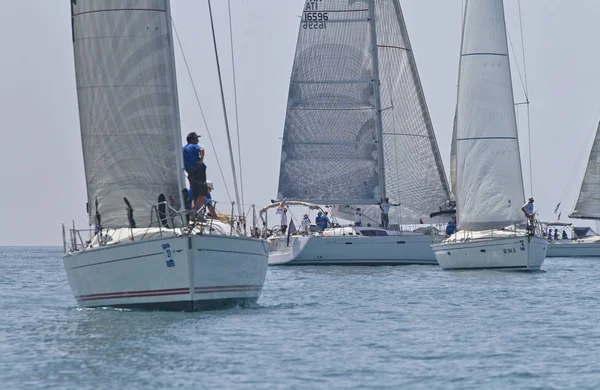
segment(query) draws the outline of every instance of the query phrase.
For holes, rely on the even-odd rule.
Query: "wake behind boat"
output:
[[[495,269],[540,270],[546,254],[547,241],[538,235],[534,220],[533,197],[523,209],[528,215],[528,222],[520,208],[524,201],[524,190],[520,157],[506,32],[503,0],[466,0],[463,23],[456,113],[451,153],[451,178],[457,206],[457,232],[433,247],[437,261],[443,269]],[[527,229],[518,229],[527,223]]]
[[[243,236],[230,225],[215,219],[199,219],[189,227],[184,207],[185,181],[182,168],[181,139],[169,1],[142,2],[127,0],[104,2],[80,0],[71,4],[76,76],[90,221],[89,241],[82,238],[87,231],[70,230],[69,243],[63,228],[65,254],[63,260],[67,278],[78,304],[83,307],[100,306],[190,311],[257,302],[265,280],[268,258],[266,241]]]
[[[376,221],[379,228],[367,229],[350,227],[343,230],[326,230],[317,237],[302,238],[294,237],[297,249],[287,254],[299,262],[316,261],[320,264],[355,264],[359,262],[378,264],[435,263],[430,246],[432,238],[426,235],[405,235],[388,229],[388,221],[400,224],[415,224],[422,220],[429,222],[429,212],[443,206],[449,197],[449,189],[400,6],[399,0],[339,1],[306,1],[300,28],[291,78],[282,146],[277,200],[300,201],[320,205],[332,205],[340,218],[353,220],[353,210],[360,208],[364,216]],[[271,238],[272,257],[282,258],[277,238]]]

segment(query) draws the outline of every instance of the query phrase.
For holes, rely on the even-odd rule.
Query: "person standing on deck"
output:
[[[527,203],[523,205],[522,210],[525,214],[528,220],[527,229],[529,231],[532,233],[534,230],[534,198],[530,196]],[[549,233],[550,235],[551,233],[551,229]],[[551,236],[547,238],[551,239]]]
[[[381,224],[383,228],[387,228],[389,225],[389,210],[391,206],[400,206],[400,203],[396,204],[393,204],[389,202],[389,198],[387,196],[384,201],[383,199],[379,204],[379,206],[381,210]]]
[[[199,137],[195,132],[190,132],[186,138],[188,144],[182,147],[183,154],[184,168],[188,175],[188,179],[190,184],[190,188],[192,192],[192,209],[198,209],[204,205],[205,197],[208,193],[208,190],[206,182],[206,166],[204,162],[205,149],[198,145]]]
[[[361,218],[362,216],[361,210],[360,208],[356,208],[355,215],[355,226],[362,226]]]
[[[281,215],[281,219],[280,223],[281,231],[282,235],[285,235],[287,228],[288,222],[287,217],[287,213],[288,209],[285,207],[284,207]]]

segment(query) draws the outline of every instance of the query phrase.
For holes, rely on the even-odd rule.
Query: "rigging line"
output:
[[[526,65],[526,61],[524,45],[523,23],[522,21],[521,2],[522,1],[518,0],[519,17],[520,27],[521,37],[522,53],[523,65],[524,69],[525,89],[526,96],[528,96],[528,83]]]
[[[240,185],[241,197],[241,203],[244,204],[244,190],[242,169],[241,144],[238,108],[237,86],[236,79],[236,75],[234,55],[233,30],[232,32],[231,2],[232,0],[228,0],[228,8],[229,24],[230,36],[231,58],[232,62],[233,84],[234,95],[235,113],[236,124],[237,140],[238,157],[239,171]]]
[[[207,133],[220,174],[229,200],[231,201],[231,197],[219,158],[217,153],[214,144],[206,119],[204,112],[202,108],[197,90],[193,79],[191,73],[183,48],[178,32],[176,28],[174,19],[171,17],[171,21],[176,38],[181,51],[184,62],[191,84],[201,115],[204,124],[206,129]]]
[[[242,215],[240,200],[237,181],[237,176],[235,168],[235,162],[234,160],[230,134],[224,93],[221,74],[215,33],[213,17],[211,4],[211,0],[208,0],[208,5],[212,32],[213,42],[215,53],[215,57],[220,88],[223,112],[224,119],[229,151],[235,193],[237,206],[238,210],[238,215]]]
[[[528,93],[519,65],[519,63],[516,58],[516,55],[510,34],[507,32],[508,39],[513,56],[515,65],[519,78],[521,85],[521,87],[525,96],[526,103],[528,103]]]

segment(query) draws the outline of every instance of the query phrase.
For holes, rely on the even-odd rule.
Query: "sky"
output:
[[[4,1],[0,37],[3,53],[0,59],[0,118],[2,122],[0,148],[0,214],[3,222],[0,226],[0,245],[62,245],[61,223],[87,228],[85,183],[76,93],[69,2],[65,0]],[[600,34],[600,2],[596,0],[520,0],[530,109],[533,191],[529,184],[529,150],[526,118],[523,106],[519,107],[519,132],[526,196],[533,194],[541,220],[556,220],[555,207],[561,201],[562,221],[567,221],[576,200],[600,114],[600,74],[597,38]],[[241,142],[244,201],[246,208],[253,204],[262,207],[276,196],[279,171],[280,147],[289,82],[303,0],[231,0]],[[179,47],[175,47],[182,134],[194,131],[202,134],[207,164],[217,155],[224,170],[225,183],[216,170],[211,172],[215,187],[214,197],[227,201],[226,182],[232,197],[233,191],[206,0],[171,0],[172,13],[215,147],[211,146]],[[424,91],[444,163],[448,174],[451,133],[455,106],[460,42],[461,0],[400,0]],[[216,31],[232,130],[235,135],[229,26],[226,0],[213,0]],[[518,0],[505,0],[507,26],[515,51],[512,58],[524,74],[520,40]],[[516,101],[524,101],[523,89],[514,65],[513,80]],[[576,225],[588,225],[587,221],[573,220]]]

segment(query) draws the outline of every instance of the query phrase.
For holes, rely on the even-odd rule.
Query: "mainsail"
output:
[[[390,209],[390,221],[398,223],[400,214],[403,223],[417,222],[442,205],[449,197],[448,185],[398,0],[323,0],[306,2],[301,23],[290,85],[282,149],[278,197],[341,206],[339,211],[347,205],[362,206],[362,213],[374,221],[379,221],[379,208],[373,205],[383,197],[380,181],[385,180],[385,193],[392,203],[401,203],[401,207]],[[381,125],[378,124],[378,104],[381,112]],[[378,164],[383,158],[383,173]],[[379,148],[380,138],[383,146]]]
[[[578,199],[575,208],[568,218],[595,219],[600,219],[600,123],[599,123],[592,148],[590,154],[584,178],[581,187]]]
[[[524,199],[524,192],[511,78],[503,4],[503,0],[467,0],[464,19],[458,90],[456,126],[456,192],[458,229],[486,229],[506,226],[525,219],[521,209]]]
[[[72,0],[73,40],[79,112],[89,209],[90,215],[95,218],[95,223],[104,227],[149,226],[151,219],[151,207],[163,199],[178,209],[181,203],[180,190],[183,185],[179,115],[169,5],[168,0]]]

